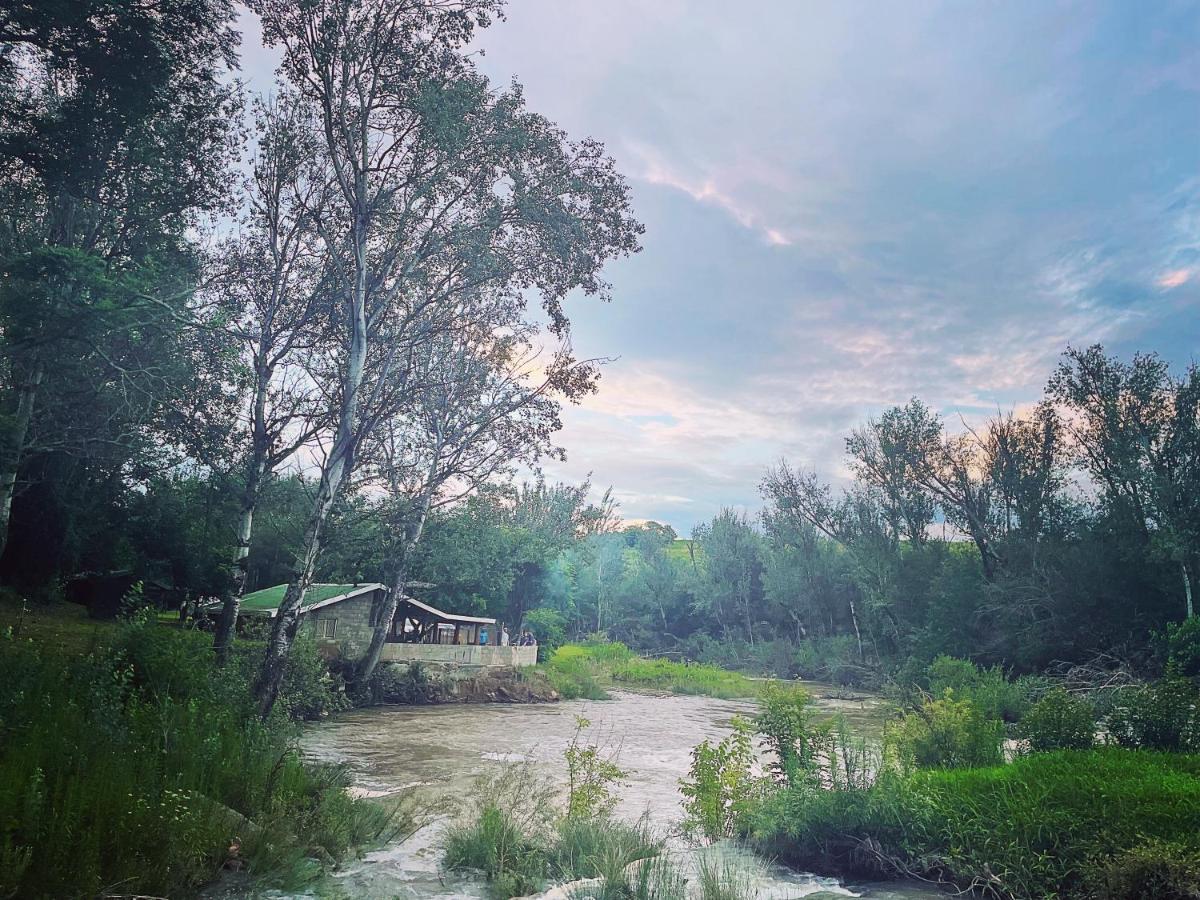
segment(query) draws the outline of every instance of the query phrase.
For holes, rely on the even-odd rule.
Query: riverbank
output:
[[[919,876],[962,889],[979,888],[1001,897],[1036,898],[1086,897],[1107,900],[1161,900],[1196,897],[1200,880],[1200,757],[1105,748],[1032,755],[1007,765],[984,769],[930,771],[884,777],[863,791],[786,791],[769,800],[751,819],[763,850],[791,864],[849,877]]]
[[[266,723],[257,718],[248,688],[259,647],[240,643],[229,667],[214,669],[209,635],[160,626],[152,620],[99,625],[65,614],[57,621],[43,609],[33,616],[17,613],[0,640],[0,896],[40,897],[93,896],[110,893],[189,897],[227,871],[258,886],[294,887],[310,881],[357,849],[383,840],[405,824],[394,805],[356,799],[347,792],[351,777],[345,768],[304,759],[297,744],[298,728],[292,717],[317,715],[344,705],[317,655],[299,647],[276,714]]]
[[[558,690],[570,698],[602,699],[605,688],[611,686],[660,691],[684,695],[708,696],[723,699],[754,698],[761,693],[764,682],[730,670],[711,665],[641,657],[624,644],[617,642],[590,642],[581,644],[567,644],[555,649],[543,668]]]
[[[508,667],[472,667],[423,663],[385,663],[378,668],[370,686],[370,701],[374,703],[405,705],[426,705],[468,703],[551,703],[560,700],[561,696],[549,677],[541,670],[524,670]]]

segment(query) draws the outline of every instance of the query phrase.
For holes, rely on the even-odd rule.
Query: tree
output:
[[[511,296],[530,289],[539,295],[553,336],[564,337],[569,325],[561,304],[568,291],[606,292],[597,272],[607,257],[636,250],[639,228],[629,213],[627,187],[597,142],[570,143],[547,121],[526,111],[520,89],[496,93],[459,50],[499,7],[495,0],[472,0],[437,4],[350,0],[299,6],[285,0],[257,0],[252,6],[263,18],[265,40],[283,47],[282,72],[317,112],[334,200],[318,224],[342,307],[328,370],[336,373],[337,416],[295,573],[276,616],[256,688],[264,715],[272,706],[319,552],[321,533],[333,503],[353,469],[358,446],[377,424],[403,408],[413,386],[403,378],[406,356],[439,331],[457,328],[460,300],[491,290]]]
[[[276,99],[255,103],[258,148],[247,189],[248,220],[242,232],[225,243],[220,259],[233,275],[214,286],[208,316],[212,328],[225,332],[239,343],[248,387],[241,413],[234,421],[233,464],[241,469],[238,481],[239,506],[233,574],[213,638],[218,661],[225,661],[235,633],[241,596],[244,592],[254,519],[263,491],[278,469],[327,426],[328,404],[306,366],[313,355],[322,351],[330,316],[325,258],[317,238],[316,223],[323,212],[326,187],[309,109],[292,94],[284,90]]]
[[[573,399],[594,386],[595,365],[575,362],[563,351],[545,363],[545,374],[535,379],[540,357],[532,345],[538,329],[519,320],[520,307],[503,301],[490,311],[473,310],[471,327],[437,337],[415,350],[416,361],[407,377],[420,386],[405,413],[383,422],[372,437],[372,466],[392,501],[391,539],[388,557],[388,590],[372,612],[375,625],[372,640],[356,675],[361,682],[371,679],[409,576],[411,554],[420,540],[430,510],[459,501],[495,477],[510,477],[516,464],[536,466],[543,456],[563,456],[551,441],[559,425],[559,397]]]
[[[696,528],[694,536],[702,551],[704,562],[702,588],[697,600],[699,607],[719,624],[722,632],[728,634],[732,616],[736,615],[739,606],[747,641],[754,645],[755,611],[762,606],[762,566],[760,554],[760,537],[745,517],[729,509],[724,509],[709,523]]]
[[[1128,365],[1108,355],[1098,344],[1084,350],[1068,349],[1046,388],[1051,398],[1067,409],[1066,425],[1078,463],[1099,485],[1105,512],[1143,537],[1156,553],[1178,565],[1182,580],[1187,618],[1194,616],[1193,575],[1200,538],[1200,372],[1192,365],[1183,379],[1173,378],[1165,361],[1153,354],[1136,354]]]
[[[0,549],[7,538],[12,501],[23,462],[35,447],[53,444],[82,452],[92,446],[83,429],[51,437],[50,420],[66,426],[72,412],[103,406],[97,400],[145,399],[167,379],[159,367],[169,352],[148,361],[142,336],[167,330],[194,278],[196,268],[188,232],[199,214],[219,208],[226,194],[225,167],[231,156],[231,122],[236,120],[237,89],[220,75],[235,64],[232,3],[227,0],[148,6],[113,0],[91,0],[74,4],[16,4],[0,13],[0,216],[0,259],[4,268],[3,329],[5,367],[0,375],[0,404],[4,417],[3,452],[0,456]],[[146,404],[124,416],[135,424],[119,430],[119,440],[127,440]]]

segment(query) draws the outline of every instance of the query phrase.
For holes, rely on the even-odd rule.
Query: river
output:
[[[682,818],[678,780],[687,773],[692,748],[706,738],[722,738],[735,715],[753,715],[753,703],[674,695],[665,696],[618,691],[607,701],[575,701],[538,705],[458,705],[372,708],[352,711],[311,727],[303,739],[305,751],[316,759],[347,764],[354,774],[356,788],[365,795],[382,797],[415,790],[428,797],[450,796],[469,806],[475,779],[493,768],[529,760],[550,776],[566,777],[562,754],[575,732],[578,715],[591,721],[588,740],[617,750],[619,764],[629,774],[621,787],[617,815],[633,821],[645,814],[655,827],[667,830]],[[408,840],[384,847],[348,864],[317,889],[316,896],[379,898],[481,898],[485,894],[479,880],[439,872],[439,844],[445,820],[424,828]],[[756,884],[762,898],[860,896],[875,900],[921,900],[945,895],[915,885],[839,885],[836,881],[764,863]],[[813,685],[818,707],[845,715],[855,729],[868,734],[878,727],[880,701],[866,696],[848,699],[829,686]]]

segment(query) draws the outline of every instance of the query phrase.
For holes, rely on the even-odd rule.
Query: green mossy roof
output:
[[[249,611],[268,612],[277,609],[282,602],[287,586],[286,584],[281,584],[244,595],[241,602],[241,609]],[[366,586],[362,584],[315,584],[310,587],[305,596],[304,603],[306,607]]]

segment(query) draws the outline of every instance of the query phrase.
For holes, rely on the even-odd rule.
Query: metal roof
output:
[[[402,601],[429,613],[438,618],[449,621],[473,624],[495,624],[496,620],[493,618],[469,616],[447,613],[432,606],[409,596],[405,595]]]

